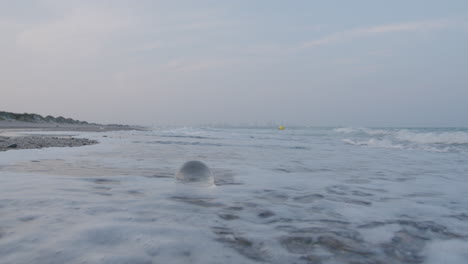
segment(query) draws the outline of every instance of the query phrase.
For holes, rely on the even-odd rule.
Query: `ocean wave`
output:
[[[209,146],[218,146],[216,147],[224,146],[228,146],[226,145],[225,145],[217,143],[212,143],[206,142],[208,143],[202,142],[198,142],[178,141],[163,141],[159,140],[161,141],[153,141],[147,142],[145,143],[154,144],[173,145],[190,145]]]
[[[438,133],[432,132],[425,133],[409,131],[410,130],[401,130],[397,132],[395,136],[398,140],[410,142],[420,144],[440,144],[455,145],[468,144],[468,133],[460,131],[452,132],[442,132]]]
[[[180,135],[159,135],[159,137],[176,138],[180,138],[197,139],[218,139],[216,138],[210,137],[198,136],[194,136],[186,135],[188,136]]]
[[[400,144],[394,144],[392,141],[384,139],[382,140],[371,138],[371,139],[364,141],[357,141],[350,139],[343,139],[342,141],[346,143],[351,145],[364,146],[378,147],[385,148],[398,149],[402,149],[406,147]]]
[[[378,136],[383,137],[387,136],[393,140],[398,141],[414,143],[419,144],[445,144],[449,145],[464,144],[468,144],[468,132],[462,131],[434,131],[428,132],[426,128],[424,132],[423,129],[385,129],[363,128],[343,127],[339,128],[333,129],[334,132],[349,134],[353,133],[357,134],[361,134],[372,136]]]
[[[340,127],[342,128],[337,128],[333,129],[334,132],[343,133],[353,133],[357,131],[357,129],[350,127]]]
[[[431,129],[427,128],[413,129],[393,129],[395,128],[383,129],[355,128],[342,128],[333,130],[336,132],[345,133],[347,138],[342,139],[343,142],[351,145],[398,149],[419,150],[434,152],[464,152],[468,151],[468,133],[466,130],[458,129]]]
[[[374,129],[364,128],[363,127],[362,132],[366,133],[370,135],[386,135],[394,133],[392,132],[394,131],[379,129]]]
[[[348,127],[344,127],[340,128],[336,128],[332,130],[335,132],[340,133],[350,134],[351,133],[364,133],[370,135],[385,135],[390,134],[393,132],[390,130],[378,129],[374,129],[362,127],[358,128]]]

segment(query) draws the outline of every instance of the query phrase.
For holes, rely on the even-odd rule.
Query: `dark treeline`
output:
[[[2,111],[0,111],[0,120],[13,120],[27,122],[42,122],[55,123],[76,124],[88,124],[88,122],[84,121],[75,120],[70,118],[66,118],[61,116],[57,117],[49,116],[51,115],[45,116],[45,117],[38,114],[26,113],[21,114],[19,113],[14,113]]]

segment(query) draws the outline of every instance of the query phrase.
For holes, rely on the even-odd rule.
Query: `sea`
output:
[[[69,135],[98,140],[100,144],[73,148],[49,148],[0,152],[0,263],[17,264],[27,263],[44,264],[83,263],[130,264],[164,263],[365,263],[370,264],[397,263],[468,264],[468,128],[441,128],[287,127],[282,131],[275,128],[155,127],[147,131],[123,131],[92,133],[78,132],[47,132],[56,135]],[[215,184],[210,186],[191,185],[177,180],[174,176],[185,161],[200,160],[210,168]]]

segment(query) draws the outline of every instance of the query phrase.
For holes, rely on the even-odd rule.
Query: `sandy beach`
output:
[[[0,151],[4,151],[18,149],[34,149],[50,147],[76,147],[88,145],[97,144],[99,141],[82,138],[76,138],[71,135],[64,135],[36,134],[41,131],[48,132],[54,131],[87,132],[103,132],[112,131],[135,130],[143,130],[143,127],[120,125],[79,124],[38,123],[15,121],[0,121]],[[34,132],[34,134],[28,134],[28,132]]]

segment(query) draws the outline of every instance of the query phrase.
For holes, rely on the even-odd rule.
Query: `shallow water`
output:
[[[99,140],[101,144],[77,148],[55,148],[35,150],[19,150],[0,153],[0,263],[293,263],[468,263],[468,129],[295,128],[282,131],[271,129],[235,129],[201,128],[156,129],[140,133],[133,131],[94,133],[82,133],[78,136]],[[202,160],[212,169],[216,187],[190,186],[175,182],[174,173],[187,160]]]

